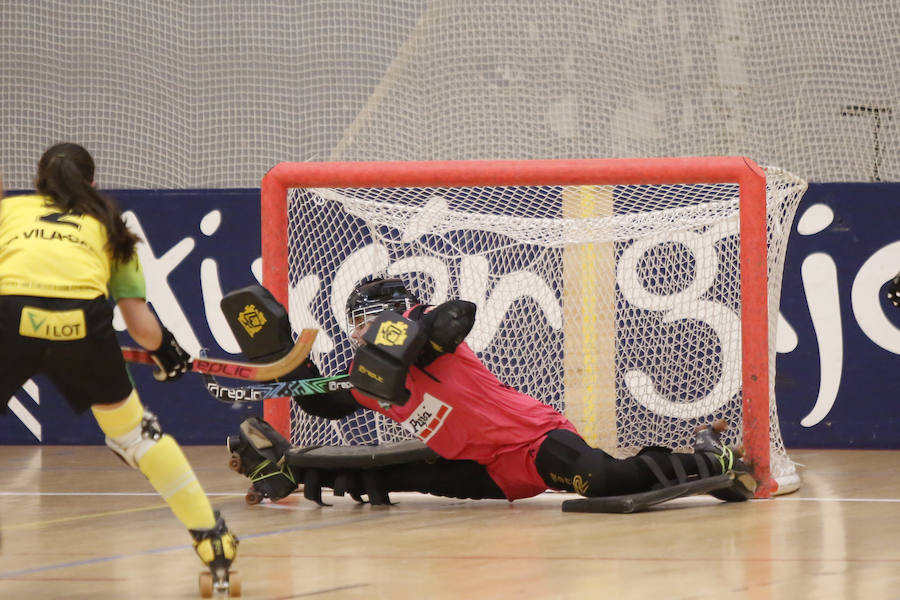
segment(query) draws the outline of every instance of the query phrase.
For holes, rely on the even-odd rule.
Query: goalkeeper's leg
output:
[[[549,487],[578,493],[589,498],[605,499],[603,502],[571,501],[587,510],[602,512],[630,512],[679,497],[708,493],[727,501],[745,500],[753,495],[756,485],[749,470],[731,449],[723,446],[714,430],[706,429],[699,433],[694,454],[674,453],[667,449],[656,447],[645,448],[636,456],[625,459],[616,459],[605,452],[591,447],[578,434],[565,430],[557,430],[549,433],[535,460],[536,469]]]
[[[237,538],[229,532],[220,516],[214,512],[208,499],[179,445],[170,435],[163,433],[156,417],[142,405],[135,390],[125,400],[117,404],[92,406],[92,411],[100,427],[106,436],[106,443],[126,464],[142,472],[194,538],[194,547],[203,562],[227,581],[227,569],[236,556]]]
[[[484,466],[470,460],[448,460],[439,458],[421,442],[409,441],[391,445],[370,447],[324,447],[292,448],[287,440],[266,422],[258,417],[248,417],[241,425],[239,434],[228,438],[227,445],[231,454],[230,467],[247,477],[253,482],[246,500],[253,505],[265,498],[276,500],[289,495],[302,484],[305,498],[323,505],[321,494],[323,488],[332,488],[336,495],[348,495],[361,502],[364,495],[372,505],[390,504],[389,493],[410,491],[449,497],[479,499],[504,497],[503,493],[487,472]]]

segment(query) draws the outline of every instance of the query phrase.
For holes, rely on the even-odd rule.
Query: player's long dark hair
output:
[[[94,170],[94,160],[85,148],[75,143],[61,143],[53,146],[45,151],[39,162],[35,182],[37,192],[49,198],[55,207],[67,213],[84,214],[94,217],[106,227],[108,239],[108,248],[114,261],[125,262],[133,256],[139,238],[126,227],[118,205],[111,199],[99,193],[93,186]]]

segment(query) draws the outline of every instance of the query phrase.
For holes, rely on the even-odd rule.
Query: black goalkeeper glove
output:
[[[428,337],[429,343],[434,350],[441,353],[453,353],[470,332],[475,323],[476,305],[470,302],[462,300],[451,300],[436,307],[422,316],[421,321]]]
[[[895,307],[900,307],[900,273],[898,273],[891,281],[888,286],[887,293],[887,297]]]
[[[154,372],[154,377],[160,381],[172,381],[178,379],[191,368],[191,357],[179,344],[170,331],[162,326],[162,342],[158,350],[150,351],[150,355],[159,367],[159,370]]]

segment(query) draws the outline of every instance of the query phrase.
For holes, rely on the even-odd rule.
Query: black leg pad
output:
[[[678,498],[709,493],[732,487],[734,476],[733,471],[725,474],[696,480],[646,492],[624,495],[575,499],[564,501],[562,505],[562,512],[607,513],[630,513],[639,512],[657,504]]]

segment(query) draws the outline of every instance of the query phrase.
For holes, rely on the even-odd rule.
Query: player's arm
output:
[[[293,400],[302,410],[310,415],[332,420],[346,417],[362,408],[355,400],[349,390],[340,389],[319,394],[296,396],[292,396]],[[319,369],[311,360],[307,360],[300,367],[284,378],[285,380],[298,379],[309,379],[321,377]]]
[[[163,381],[173,380],[181,377],[190,367],[191,357],[180,345],[174,337],[159,321],[146,302],[146,289],[142,268],[136,253],[131,260],[125,263],[114,263],[109,284],[110,293],[117,303],[130,335],[136,342],[149,351],[160,368],[159,372],[154,376]]]

